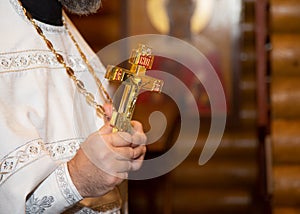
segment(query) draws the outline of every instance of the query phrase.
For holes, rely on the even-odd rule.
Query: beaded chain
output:
[[[103,106],[97,103],[93,94],[86,90],[84,83],[75,76],[75,72],[71,67],[67,65],[65,60],[63,56],[54,48],[52,43],[47,38],[40,27],[36,23],[29,12],[23,7],[22,2],[19,0],[18,1],[26,18],[32,23],[36,30],[38,34],[42,37],[50,51],[54,54],[57,60],[65,69],[68,76],[72,79],[80,93],[84,95],[86,99],[86,102],[96,110],[96,114],[100,117],[105,117],[106,119],[110,119],[106,114]],[[99,89],[104,100],[109,103],[112,103],[112,100],[108,93],[103,86],[101,82],[97,76],[93,68],[88,61],[86,56],[81,49],[79,45],[72,34],[69,30],[63,18],[63,24],[70,37],[72,41],[76,47],[81,57],[85,63],[89,71],[92,75]]]

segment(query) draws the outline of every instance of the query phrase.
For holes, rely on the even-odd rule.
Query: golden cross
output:
[[[151,48],[141,44],[138,48],[133,50],[130,57],[129,62],[131,66],[130,70],[115,66],[109,65],[105,76],[106,79],[123,82],[124,89],[123,93],[118,110],[119,111],[113,111],[112,116],[110,123],[114,127],[114,131],[122,131],[132,133],[132,127],[130,123],[132,117],[139,91],[142,89],[150,91],[161,92],[163,84],[163,80],[160,80],[146,75],[146,71],[152,68],[152,66],[154,59]]]

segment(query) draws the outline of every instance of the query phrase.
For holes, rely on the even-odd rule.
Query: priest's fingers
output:
[[[109,123],[107,123],[99,129],[98,134],[103,135],[112,133],[113,128],[111,127]]]
[[[124,132],[117,132],[118,136],[122,138],[122,139],[128,143],[131,143],[132,141],[132,135],[128,134],[130,133]]]
[[[131,147],[115,147],[114,150],[116,153],[116,159],[119,160],[129,160],[129,161],[133,159],[134,153],[134,149]]]
[[[114,149],[118,155],[117,159],[120,160],[133,160],[139,158],[141,156],[145,155],[146,151],[146,146],[140,145],[142,146],[132,147],[118,147],[114,148]]]
[[[106,162],[108,163],[102,163],[100,166],[100,168],[108,174],[118,177],[118,173],[122,173],[129,172],[132,168],[132,162],[129,160],[121,160],[115,159],[111,161]],[[98,165],[99,167],[99,164]]]
[[[104,137],[105,142],[110,144],[111,146],[116,147],[121,147],[130,146],[132,142],[132,137],[129,133],[123,132],[114,132],[116,133],[111,133],[102,135],[103,139]],[[101,134],[101,132],[98,133]]]
[[[144,158],[146,150],[147,149],[145,149],[144,153],[141,155],[136,159],[131,162],[132,166],[131,164],[131,170],[134,171],[139,170],[141,167],[143,163]],[[146,148],[145,146],[143,147]]]
[[[147,138],[145,134],[140,132],[135,132],[132,136],[132,145],[133,147],[141,145],[145,145],[147,142]]]
[[[134,130],[139,132],[143,132],[143,127],[141,123],[137,121],[133,120],[132,119],[131,124]]]
[[[126,172],[138,170],[141,166],[146,152],[146,146],[144,145],[139,145],[139,146],[132,148],[134,147],[114,147],[116,161],[117,160],[121,162],[115,162],[116,165],[109,166],[118,172]]]
[[[87,158],[98,168],[108,173],[109,174],[114,175],[118,172],[123,172],[127,171],[129,167],[127,162],[124,165],[123,156],[131,157],[133,152],[131,147],[118,147],[123,149],[122,152],[116,150],[116,147],[112,146],[110,141],[106,142],[105,137],[96,132],[93,135],[89,136],[87,140],[80,145]],[[121,140],[119,141],[125,141],[119,137]]]
[[[109,156],[106,156],[106,158],[101,158],[101,156],[98,156],[94,154],[96,153],[87,152],[87,150],[83,150],[89,160],[99,169],[108,174],[117,177],[122,178],[125,176],[119,177],[118,173],[124,173],[130,171],[132,167],[131,159],[124,159],[122,155],[115,151],[111,152]]]
[[[143,130],[142,124],[137,121],[131,121],[132,126],[133,128],[132,141],[133,145],[132,146],[134,147],[140,145],[145,145],[147,141],[147,138]]]
[[[104,119],[106,124],[109,124],[111,117],[112,117],[113,107],[111,103],[105,103],[103,106],[105,114],[105,118]]]
[[[134,148],[133,149],[134,154],[133,155],[132,159],[135,159],[133,160],[140,158],[142,156],[143,158],[146,152],[146,147],[145,145],[141,145],[139,146],[138,146]]]

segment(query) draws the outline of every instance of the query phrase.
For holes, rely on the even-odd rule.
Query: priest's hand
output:
[[[142,126],[138,121],[132,121],[133,130],[134,130],[133,134],[122,132],[112,132],[112,127],[107,123],[98,131],[90,135],[85,142],[82,143],[80,148],[74,158],[68,162],[69,172],[72,180],[82,197],[95,197],[103,195],[114,188],[115,186],[119,184],[128,177],[128,172],[137,170],[141,167],[146,151],[146,137],[143,131]]]

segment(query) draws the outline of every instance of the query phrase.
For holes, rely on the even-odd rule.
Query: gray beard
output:
[[[101,5],[101,0],[59,0],[65,9],[72,13],[80,15],[86,15],[97,12]]]

